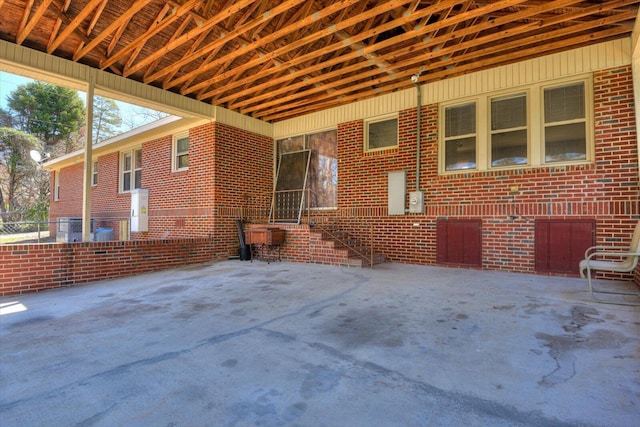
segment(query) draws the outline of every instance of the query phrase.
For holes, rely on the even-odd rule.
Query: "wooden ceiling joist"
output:
[[[640,0],[495,0],[204,0],[0,0],[0,39],[18,44],[199,100],[228,108],[266,121],[277,121],[411,87],[410,75],[421,71],[420,83],[429,82],[631,35],[640,4]]]
[[[519,29],[513,28],[500,33],[496,33],[486,36],[482,39],[477,39],[463,43],[453,45],[449,47],[435,52],[431,51],[418,56],[421,63],[426,64],[431,60],[443,55],[448,55],[452,58],[446,63],[455,68],[457,62],[476,61],[481,57],[501,54],[503,48],[499,45],[490,48],[476,49],[464,56],[455,55],[457,51],[465,51],[471,48],[476,48],[482,44],[490,46],[494,40],[509,36],[514,37],[524,32],[532,26],[538,25],[536,22],[522,25]],[[565,37],[574,33],[588,31],[592,23],[586,23],[579,26],[562,28],[553,32],[549,32],[527,38],[517,38],[509,45],[509,49],[518,49],[524,46],[545,42],[546,40]],[[364,77],[368,81],[362,85],[354,84],[357,79],[350,79],[344,82],[348,85],[348,91],[358,91],[372,84],[382,84],[386,82],[377,77],[381,74],[375,70],[365,73]],[[244,113],[256,115],[259,111],[268,109],[274,110],[264,103],[251,108],[240,108],[236,105],[231,105],[230,108],[239,109]],[[428,71],[441,68],[443,64],[432,64],[422,67],[422,79],[428,81],[434,81]],[[298,93],[294,96],[286,97],[287,106],[291,106],[295,99],[306,98],[318,91],[310,90],[306,93]],[[413,58],[397,64],[398,68],[408,68],[413,62]],[[411,71],[398,72],[398,78],[404,78],[411,75]],[[604,26],[614,19],[602,18],[601,22]],[[334,94],[347,94],[341,91]],[[568,15],[564,19],[571,19]]]
[[[460,17],[452,17],[447,21],[439,21],[427,26],[419,28],[415,28],[412,33],[408,33],[368,46],[367,48],[357,52],[351,52],[331,59],[322,63],[307,68],[307,70],[319,71],[329,66],[344,63],[348,60],[360,57],[366,54],[373,53],[384,48],[392,47],[398,43],[424,34],[439,28],[445,27],[459,21]],[[414,14],[411,18],[403,17],[397,19],[377,28],[370,32],[366,32],[355,35],[350,38],[349,42],[353,43],[367,39],[376,33],[382,28],[386,30],[394,28],[403,25],[405,21],[412,19],[419,19],[424,16],[437,12],[449,6],[453,1],[448,2],[442,2],[438,4]],[[475,10],[475,16],[479,16],[487,13],[488,9],[493,10],[497,7],[497,4],[492,4]],[[344,41],[329,46],[326,50],[337,50],[343,47]],[[293,59],[292,64],[303,62],[308,59],[303,56]],[[508,7],[513,4],[513,1],[496,2],[503,7]],[[223,98],[222,102],[228,101]],[[415,49],[412,45],[410,48]]]
[[[235,3],[206,22],[198,25],[196,27],[157,50],[154,54],[148,56],[143,60],[139,61],[135,66],[131,67],[130,73],[135,72],[144,67],[158,58],[164,55],[204,32],[208,31],[218,23],[230,16],[236,13],[244,7],[252,3],[257,0],[246,0]],[[153,80],[157,80],[156,76]]]
[[[29,34],[33,29],[48,8],[50,4],[53,0],[43,0],[29,20],[23,27],[21,24],[21,29],[19,30],[16,42],[18,45],[22,44]],[[27,11],[30,7],[26,9]]]

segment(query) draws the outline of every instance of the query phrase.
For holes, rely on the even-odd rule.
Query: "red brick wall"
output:
[[[217,251],[225,256],[237,254],[239,243],[236,220],[244,217],[243,207],[247,205],[248,199],[254,195],[268,192],[272,190],[273,170],[273,154],[274,146],[273,139],[251,133],[226,125],[217,123],[212,126],[216,143],[211,154],[214,162],[214,168],[215,174],[211,177],[215,194],[215,205],[214,214],[216,218],[216,225],[214,235]]]
[[[210,123],[189,130],[189,170],[172,173],[172,135],[142,143],[143,168],[142,173],[142,188],[149,189],[149,231],[144,233],[132,233],[132,239],[166,239],[209,236],[213,239],[216,257],[225,258],[236,253],[238,242],[235,220],[242,215],[241,207],[245,206],[248,195],[267,192],[271,189],[273,168],[273,139],[222,124]],[[114,228],[114,237],[118,236],[118,220],[129,218],[131,194],[118,192],[119,168],[119,153],[111,153],[98,158],[98,185],[92,187],[92,216],[99,219],[99,226],[108,226]],[[62,169],[60,178],[61,192],[60,200],[51,202],[50,217],[52,221],[59,217],[82,215],[82,195],[83,167],[81,163]]]
[[[387,215],[387,172],[402,170],[407,171],[407,191],[415,190],[416,143],[416,116],[414,108],[399,112],[399,148],[371,153],[363,152],[363,122],[359,120],[338,124],[339,185],[337,214],[351,232],[367,241],[373,227],[375,246],[393,261],[420,264],[436,264],[436,222],[438,218],[481,218],[483,233],[482,268],[523,272],[534,272],[534,221],[539,218],[578,219],[596,219],[597,244],[628,244],[634,224],[640,218],[637,149],[630,66],[594,73],[595,163],[462,173],[450,175],[438,175],[438,105],[425,105],[421,111],[421,188],[425,193],[425,214]],[[217,258],[234,255],[239,243],[234,220],[247,216],[248,199],[272,189],[273,143],[271,139],[217,123],[211,123],[190,130],[190,166],[187,172],[171,173],[171,137],[163,138],[143,144],[143,187],[150,189],[150,233],[132,236],[137,239],[212,235]],[[117,194],[118,154],[114,153],[99,158],[99,185],[94,187],[93,214],[128,215],[130,196]],[[61,205],[77,207],[78,213],[64,209],[64,215],[79,214],[82,199],[67,186],[81,188],[82,167],[78,165],[64,169],[61,178],[61,202],[52,204],[52,218],[62,213]],[[303,262],[309,259],[309,232],[295,227],[288,231],[288,240],[283,247],[284,258]],[[509,191],[513,185],[520,187],[516,194]],[[508,215],[516,215],[516,220],[507,219]]]
[[[163,241],[93,242],[89,243],[45,244],[0,245],[0,257],[3,261],[0,267],[0,296],[19,294],[77,285],[93,281],[137,274],[185,265],[211,261],[213,257],[213,247],[210,239],[179,239]]]
[[[632,78],[630,66],[594,73],[595,132],[595,163],[586,165],[552,166],[496,171],[470,172],[448,175],[438,175],[438,105],[422,106],[421,167],[421,188],[425,193],[425,213],[400,216],[387,216],[387,172],[402,170],[407,171],[407,192],[415,189],[416,142],[416,109],[399,112],[400,139],[398,149],[366,154],[363,150],[363,121],[341,123],[338,128],[339,172],[339,216],[354,219],[349,231],[365,239],[369,231],[368,223],[375,228],[375,245],[393,261],[426,264],[435,264],[435,223],[438,218],[481,218],[483,233],[483,268],[524,272],[534,272],[534,222],[536,218],[552,218],[569,219],[584,218],[597,219],[597,244],[628,244],[636,221],[640,219],[637,146],[633,107]],[[518,193],[510,193],[512,184],[519,187]],[[517,215],[515,220],[508,220],[506,215]]]

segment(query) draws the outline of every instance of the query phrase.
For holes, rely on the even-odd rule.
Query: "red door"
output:
[[[441,264],[449,264],[480,267],[482,266],[482,233],[481,220],[437,220],[437,262]]]
[[[537,272],[546,272],[578,274],[578,264],[584,257],[585,250],[595,244],[595,220],[548,220],[536,220],[535,227],[535,264]]]

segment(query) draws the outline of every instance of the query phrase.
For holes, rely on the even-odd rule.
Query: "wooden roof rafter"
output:
[[[162,31],[172,25],[175,21],[180,19],[191,10],[195,4],[199,3],[200,0],[189,0],[187,3],[176,9],[171,10],[167,16],[161,13],[163,17],[161,21],[154,21],[147,30],[147,31],[132,42],[127,44],[117,52],[113,53],[105,60],[101,62],[100,67],[103,69],[112,65],[116,62],[137,49],[141,49],[149,40]],[[124,75],[130,75],[129,69],[133,67],[133,64],[130,64]]]
[[[420,83],[454,76],[549,53],[630,36],[640,7],[639,0],[383,0],[1,0],[0,39],[116,74],[195,99],[222,106],[265,120],[279,120],[412,86],[409,76],[421,70]]]
[[[423,73],[425,82],[448,78],[466,73],[470,69],[474,69],[479,65],[488,68],[482,64],[507,64],[512,63],[516,60],[523,60],[537,56],[538,47],[534,47],[524,50],[518,50],[514,52],[510,47],[506,53],[500,53],[505,49],[505,45],[497,45],[493,48],[488,48],[482,52],[475,51],[466,55],[469,62],[467,64],[455,66],[451,68],[442,67],[442,65],[433,65],[427,66]],[[411,75],[411,71],[398,72],[398,77],[395,82],[383,76],[367,84],[357,84],[349,86],[349,88],[336,91],[336,95],[342,95],[342,102],[351,102],[369,97],[375,93],[377,94],[393,92],[404,85],[403,81]],[[308,98],[297,103],[289,103],[287,111],[279,108],[269,110],[268,114],[251,113],[252,115],[268,121],[277,120],[282,113],[288,116],[297,109],[302,112],[294,115],[307,114],[312,110],[323,109],[328,101],[319,104],[317,99]],[[581,35],[571,38],[565,38],[557,42],[550,43],[546,45],[555,51],[561,51],[568,45],[572,45],[578,42],[585,42],[594,35]],[[599,37],[614,37],[625,30],[619,28],[608,29],[594,34]],[[373,84],[384,84],[389,83],[383,87],[373,91],[368,88]],[[417,58],[424,62],[428,59],[428,55]],[[432,69],[440,70],[434,73],[429,73]],[[481,60],[479,55],[489,58]]]
[[[578,29],[571,29],[574,27],[569,27],[565,29],[556,30],[543,36],[537,35],[527,38],[522,38],[518,39],[518,43],[523,46],[530,45],[534,42],[542,43],[546,43],[548,38],[557,39],[563,39],[575,32],[583,32],[589,29],[588,24]],[[462,67],[459,63],[436,74],[429,72],[445,68],[441,63],[432,63],[424,68],[423,75],[426,81],[432,81],[438,78],[444,78],[463,73],[468,67]],[[512,50],[505,52],[505,47],[501,45],[496,46],[482,50],[474,51],[459,57],[460,61],[464,60],[472,64],[478,62],[481,57],[497,57],[497,55],[507,56]],[[349,85],[348,88],[341,89],[334,92],[344,96],[348,96],[350,92],[365,90],[371,85],[371,81],[367,83],[356,83]],[[394,90],[398,84],[403,85],[402,80],[398,83],[385,76],[381,77],[376,77],[370,74],[370,77],[374,78],[373,83],[380,84],[388,84],[387,92]],[[434,57],[434,53],[428,53],[417,58],[424,63],[428,63],[428,60]],[[302,107],[302,102],[295,103],[290,99],[285,99],[289,107],[295,106]],[[254,109],[240,110],[248,114],[252,114],[261,117],[260,113]],[[411,74],[411,71],[398,72],[399,76],[405,77]],[[403,63],[397,64],[404,67],[412,64],[412,60],[408,60]],[[618,30],[613,29],[610,35],[615,35]],[[536,51],[537,47],[530,49],[528,53]],[[522,50],[517,50],[519,60]],[[574,37],[569,43],[573,43],[578,38]],[[269,109],[273,112],[277,109]],[[584,35],[576,37],[586,37]],[[558,48],[562,48],[561,44]]]
[[[33,14],[30,20],[28,15],[30,11],[34,1],[30,1],[29,5],[25,9],[25,14],[21,23],[17,38],[16,37],[16,42],[18,45],[22,44],[29,34],[33,29],[39,21],[46,11],[53,0],[43,0]]]
[[[86,18],[93,12],[96,7],[98,7],[102,0],[90,0],[84,7],[78,15],[76,15],[57,37],[47,48],[47,53],[51,54],[54,51],[64,42],[67,37],[71,35]]]
[[[374,52],[381,49],[391,47],[401,41],[414,38],[440,27],[444,27],[462,19],[458,16],[454,16],[444,21],[439,21],[425,27],[416,28],[411,32],[368,46],[360,52],[351,52],[324,62],[310,68],[320,70],[336,64],[342,64],[348,60],[359,57],[364,53]],[[352,36],[348,42],[355,42],[367,39],[372,35],[384,29],[390,29],[402,25],[405,21],[416,20],[448,7],[453,1],[444,1],[437,3],[414,14],[411,18],[405,17],[398,18],[384,25],[379,26],[371,32],[365,32]],[[479,16],[485,14],[489,11],[517,3],[517,1],[511,0],[503,0],[474,10],[474,16]],[[343,48],[346,42],[333,44],[329,49],[336,50]],[[301,63],[307,60],[306,56],[296,57],[293,63]],[[412,46],[411,49],[416,49],[416,46]],[[226,101],[223,97],[222,102]]]
[[[524,23],[518,28],[513,28],[497,32],[493,32],[482,37],[463,43],[456,43],[446,48],[433,51],[430,47],[437,46],[446,38],[457,39],[478,29],[470,27],[446,34],[424,43],[424,54],[416,55],[414,47],[407,47],[399,51],[383,56],[384,58],[401,57],[411,54],[411,58],[395,64],[400,70],[414,63],[417,57],[422,65],[423,71],[443,66],[442,61],[429,62],[446,54],[454,58],[456,52],[475,47],[481,44],[489,44],[494,41],[523,34],[542,25],[549,26],[556,22],[543,23],[539,22]],[[248,109],[246,105],[231,105],[245,113],[256,113],[263,109],[267,109],[271,106],[269,102],[261,102],[260,97],[254,97],[251,101],[257,105]],[[371,71],[360,73],[359,80],[375,78],[381,73],[375,69]],[[350,88],[355,88],[354,83],[358,80],[343,79],[343,83],[348,84]],[[503,20],[497,19],[487,25],[500,26]],[[568,27],[576,31],[586,31],[589,27]],[[299,91],[295,96],[295,99],[310,95]],[[290,105],[294,98],[286,98],[282,100]],[[533,12],[521,11],[525,15]],[[572,16],[565,16],[564,19],[570,19]],[[342,71],[347,71],[349,68],[342,68]],[[452,60],[447,64],[454,64]],[[422,31],[429,29],[425,27]],[[365,84],[370,84],[369,80]]]
[[[144,67],[202,33],[210,30],[216,25],[227,17],[236,13],[257,0],[242,0],[225,9],[223,12],[217,14],[207,21],[195,27],[156,51],[154,54],[148,56],[131,67],[130,73],[135,72]],[[205,49],[201,49],[189,55],[191,58],[190,62],[194,59],[216,49],[218,43],[227,43],[226,38],[233,38],[242,32],[239,30],[233,35],[229,34],[217,41],[211,42],[212,46]],[[181,68],[177,64],[173,64],[170,70],[165,73],[157,72],[148,77],[145,83],[157,80],[175,68]]]
[[[73,61],[77,61],[94,49],[106,38],[115,31],[120,33],[119,39],[132,17],[146,6],[154,0],[137,0],[129,9],[110,24],[107,28],[94,38],[82,49],[74,54]],[[113,49],[116,45],[108,46]]]
[[[168,18],[167,15],[170,10],[170,4],[165,4],[160,11],[157,16],[153,23],[149,28],[149,32],[159,32],[163,24],[169,25],[175,20],[179,19],[176,14],[172,14]],[[133,49],[128,59],[124,65],[123,72],[125,75],[128,71],[128,70],[140,54],[146,43],[146,41],[140,41]],[[184,22],[188,22],[190,18],[186,17],[188,18],[181,20]]]
[[[231,56],[240,56],[245,52],[265,46],[272,41],[292,32],[299,28],[318,20],[323,16],[330,15],[343,8],[359,0],[344,0],[343,2],[335,4],[326,8],[320,14],[309,16],[276,32],[270,34],[246,46],[241,50],[232,53]],[[277,11],[283,13],[294,3],[298,4],[304,2],[304,0],[287,0],[287,2],[273,9],[269,12]],[[227,62],[227,58],[220,58],[216,63],[212,63],[198,71],[203,72],[209,71],[215,67],[219,61],[219,63]],[[191,87],[188,93],[196,92],[206,85],[205,83]],[[185,75],[180,78],[175,80],[173,86],[177,85],[190,78]],[[175,66],[184,65],[193,59],[191,58],[185,58]],[[150,82],[162,76],[162,73],[157,73],[150,77]],[[273,54],[269,56],[275,57],[279,54]],[[202,53],[197,52],[192,55],[198,55]],[[265,61],[270,58],[264,58]]]
[[[364,14],[359,15],[324,29],[322,33],[326,35],[333,34],[342,29],[347,28],[356,23],[385,12],[388,8],[388,3],[386,3],[369,10]],[[348,43],[363,40],[369,37],[377,31],[373,30],[371,32],[363,33],[350,37],[350,39],[340,42],[335,43],[324,49],[322,54],[327,54],[334,51],[342,49],[348,49]],[[296,41],[286,46],[273,52],[272,55],[278,55],[285,51],[293,50],[322,38],[319,34],[312,34],[302,39]],[[313,53],[299,56],[286,65],[292,67],[317,58],[317,53]],[[219,75],[210,79],[214,82],[224,80],[225,75]],[[257,65],[256,63],[248,63],[241,67],[245,70]],[[395,21],[399,25],[405,20],[410,20],[406,16]],[[410,0],[388,2],[390,3],[409,3]],[[208,93],[203,100],[215,95],[214,93]],[[455,0],[445,0],[445,3],[457,1]],[[352,57],[358,57],[356,52]],[[235,87],[230,87],[227,89],[235,89]],[[389,24],[391,27],[395,24]],[[267,60],[262,57],[261,60]],[[437,5],[432,7],[440,7]]]

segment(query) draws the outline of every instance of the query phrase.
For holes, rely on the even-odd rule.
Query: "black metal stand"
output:
[[[254,242],[251,246],[252,259],[260,260],[261,261],[265,261],[268,263],[277,261],[281,261],[280,249],[280,245],[255,244]]]

